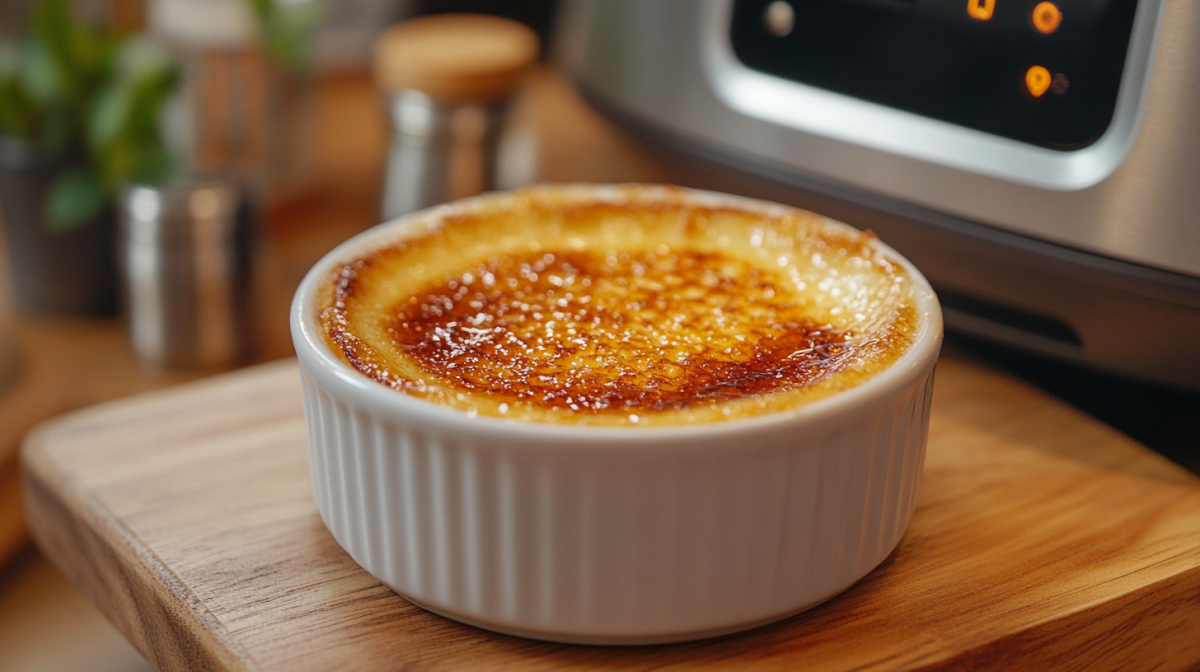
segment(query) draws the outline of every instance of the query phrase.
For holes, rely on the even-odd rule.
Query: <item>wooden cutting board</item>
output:
[[[608,668],[663,669],[738,667],[789,670],[1185,670],[1200,664],[1200,481],[1112,430],[1011,379],[945,357],[939,365],[926,470],[918,507],[903,543],[878,569],[837,598],[805,614],[744,634],[688,644],[623,648],[548,644],[485,632],[422,611],[380,584],[341,551],[319,519],[309,488],[298,375],[295,362],[267,365],[169,391],[101,406],[45,426],[29,438],[23,452],[23,480],[32,533],[39,544],[160,670],[412,670]]]

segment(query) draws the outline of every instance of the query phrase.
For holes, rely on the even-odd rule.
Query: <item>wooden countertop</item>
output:
[[[362,570],[338,546],[319,519],[309,484],[298,371],[293,360],[80,412],[42,428],[25,444],[25,484],[31,524],[38,543],[159,670],[288,671],[410,669],[414,670],[606,668],[662,669],[979,670],[1187,670],[1200,663],[1200,480],[1112,430],[1010,378],[949,357],[939,362],[924,480],[913,519],[901,545],[880,567],[843,594],[812,611],[745,634],[680,645],[623,648],[557,645],[493,634],[430,614],[410,604]]]

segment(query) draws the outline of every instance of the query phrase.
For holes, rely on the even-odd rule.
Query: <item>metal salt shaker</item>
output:
[[[521,78],[538,56],[538,39],[531,29],[515,21],[484,15],[451,14],[424,17],[403,22],[384,32],[376,43],[376,78],[387,97],[393,134],[385,177],[381,213],[385,220],[451,200],[493,189],[497,149],[508,100]]]
[[[221,367],[235,364],[246,356],[250,339],[249,310],[254,231],[251,210],[239,187],[233,181],[213,180],[158,186],[133,185],[124,189],[120,198],[119,251],[130,334],[137,357],[147,364],[162,366]]]

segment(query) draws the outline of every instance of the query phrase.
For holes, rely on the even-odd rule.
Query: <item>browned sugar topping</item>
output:
[[[408,234],[336,267],[318,293],[319,318],[330,347],[362,374],[397,391],[466,412],[523,421],[610,425],[665,425],[729,420],[785,411],[854,387],[889,367],[911,346],[916,320],[913,290],[903,271],[864,235],[803,211],[696,205],[676,189],[628,185],[610,190],[611,201],[567,188],[539,187],[496,198],[464,212],[434,213]]]
[[[656,252],[632,254],[578,251],[495,257],[413,297],[400,307],[389,330],[396,344],[427,373],[455,387],[534,402],[540,406],[586,410],[662,411],[752,396],[812,384],[846,367],[857,353],[846,342],[848,335],[810,321],[793,295],[780,289],[787,284],[747,262],[716,253],[672,252],[661,247]]]

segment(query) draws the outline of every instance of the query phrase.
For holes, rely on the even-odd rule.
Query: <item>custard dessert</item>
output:
[[[361,374],[402,393],[474,414],[545,423],[650,426],[723,421],[786,411],[858,385],[885,370],[909,350],[916,336],[918,290],[903,268],[873,236],[808,212],[668,187],[633,185],[609,188],[544,186],[478,199],[476,207],[426,211],[396,238],[336,267],[317,293],[319,320],[330,348]]]

